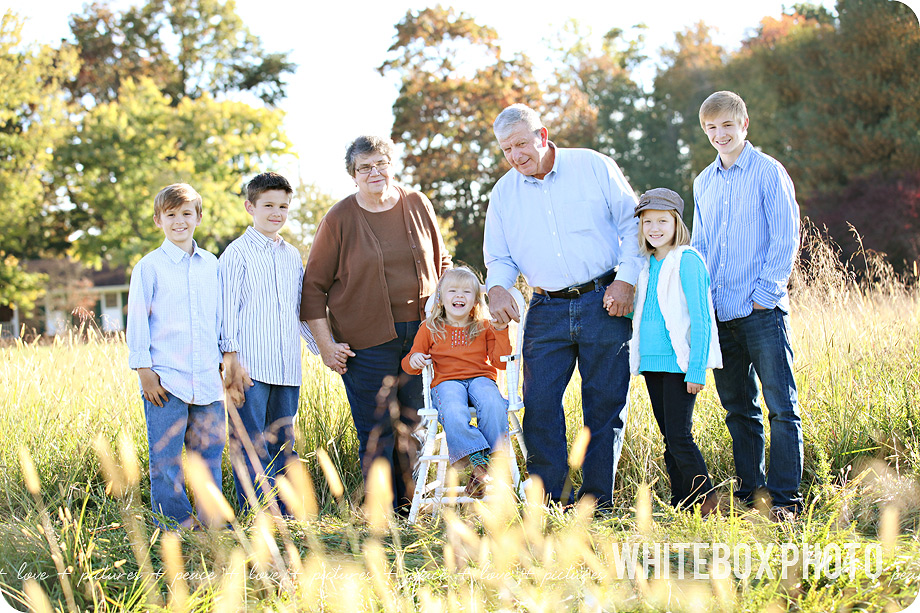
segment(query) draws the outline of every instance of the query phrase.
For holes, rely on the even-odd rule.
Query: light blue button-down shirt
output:
[[[642,263],[638,253],[637,222],[633,215],[637,199],[618,166],[610,158],[592,150],[557,148],[551,143],[555,151],[554,167],[542,180],[511,170],[498,181],[492,191],[485,224],[484,255],[488,270],[487,287],[513,285],[520,271],[530,286],[552,291],[588,282],[617,267],[616,279],[635,285]]]
[[[306,323],[300,321],[299,313],[304,270],[303,263],[297,249],[282,239],[271,240],[250,226],[242,235],[231,243],[220,257],[219,264],[224,309],[220,342],[220,349],[225,352],[238,352],[239,361],[253,380],[272,385],[299,386],[302,378],[301,365],[301,336],[305,339],[311,352],[319,354],[318,349]]]
[[[754,302],[768,308],[778,307],[789,313],[788,280],[798,253],[800,234],[799,208],[795,198],[794,186],[784,167],[778,161],[754,148],[749,141],[731,168],[723,169],[719,155],[694,181],[693,192],[695,211],[691,243],[703,256],[710,274],[712,297],[717,317],[721,322],[748,316],[752,311]]]
[[[160,378],[161,386],[184,402],[196,405],[206,405],[221,399],[223,392],[219,368],[222,356],[217,342],[220,328],[221,298],[218,277],[218,261],[214,255],[199,248],[195,242],[192,256],[167,239],[160,247],[143,257],[133,269],[130,282],[126,336],[129,352],[129,365],[132,369],[151,368]]]

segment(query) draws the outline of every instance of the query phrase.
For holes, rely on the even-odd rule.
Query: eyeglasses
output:
[[[390,161],[382,161],[375,164],[359,166],[355,168],[356,172],[363,175],[370,174],[373,169],[376,169],[380,174],[384,174],[390,165]]]

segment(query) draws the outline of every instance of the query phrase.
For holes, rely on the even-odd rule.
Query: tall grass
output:
[[[373,478],[365,496],[357,455],[357,443],[340,379],[313,357],[306,357],[296,440],[306,472],[281,493],[301,501],[297,520],[281,521],[264,513],[235,519],[230,530],[163,534],[154,528],[149,510],[145,424],[135,375],[128,368],[123,338],[105,338],[86,328],[49,343],[12,343],[0,349],[0,588],[11,604],[41,610],[386,610],[483,610],[774,611],[899,610],[916,598],[920,563],[920,450],[916,431],[920,401],[920,300],[914,279],[896,279],[866,253],[861,262],[866,278],[861,282],[812,227],[808,229],[806,255],[794,281],[792,329],[805,442],[806,514],[795,524],[773,524],[761,510],[734,509],[727,501],[718,516],[709,518],[670,510],[661,439],[640,377],[633,380],[625,445],[617,476],[614,513],[596,517],[586,504],[568,510],[515,499],[502,487],[488,506],[445,510],[439,518],[425,518],[414,528],[385,514],[387,483]],[[879,576],[861,567],[830,580],[799,564],[783,579],[776,553],[762,576],[703,578],[673,552],[662,561],[671,576],[661,579],[640,567],[633,578],[617,576],[620,546],[693,543],[760,548],[792,543],[853,548],[860,556],[877,543],[885,553]],[[720,492],[728,494],[734,472],[724,415],[711,380],[697,402],[694,433]],[[568,435],[572,440],[581,427],[578,380],[566,393]],[[223,493],[233,501],[229,462],[224,459]],[[196,489],[199,504],[225,505],[207,493]],[[340,477],[344,490],[328,485]]]

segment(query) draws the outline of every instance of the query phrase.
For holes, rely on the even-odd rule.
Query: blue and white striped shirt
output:
[[[496,184],[492,191],[486,217],[484,244],[485,263],[488,269],[487,287],[513,285],[520,271],[529,285],[552,291],[588,282],[619,266],[616,279],[635,285],[644,261],[638,256],[637,221],[633,216],[637,198],[621,171],[612,159],[593,150],[552,147],[555,151],[554,168],[541,180],[510,169]]]
[[[219,367],[222,358],[218,343],[220,327],[221,305],[217,257],[199,248],[195,242],[192,256],[166,238],[160,247],[143,257],[133,269],[130,281],[126,338],[129,351],[129,365],[131,369],[150,368],[160,377],[161,386],[184,402],[196,405],[206,405],[222,399],[223,391]]]
[[[240,362],[253,380],[274,385],[299,386],[302,380],[300,336],[304,338],[313,354],[319,351],[306,323],[300,321],[299,313],[304,267],[298,250],[279,237],[275,242],[250,226],[243,234],[229,245],[219,259],[219,267],[224,306],[220,341],[220,349],[224,352],[237,352]]]
[[[799,210],[792,181],[783,166],[773,158],[755,149],[748,141],[742,152],[731,168],[723,169],[719,155],[694,181],[693,192],[695,211],[691,243],[703,256],[710,274],[713,303],[718,321],[727,321],[747,316],[752,312],[754,302],[768,308],[778,307],[789,313],[788,280],[798,253],[799,241]]]

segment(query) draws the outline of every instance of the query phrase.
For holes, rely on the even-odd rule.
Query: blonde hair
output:
[[[669,212],[675,220],[675,231],[670,246],[681,246],[690,244],[690,232],[683,220],[676,210],[670,209],[663,211],[648,209],[641,212],[639,218],[639,225],[638,240],[640,255],[649,256],[655,252],[655,248],[649,244],[643,233],[641,220],[643,215],[648,212]]]
[[[474,304],[470,314],[471,321],[465,328],[468,343],[477,337],[485,328],[485,320],[489,317],[480,280],[476,273],[469,268],[461,266],[446,270],[438,281],[436,292],[436,302],[425,322],[433,337],[437,342],[445,338],[447,322],[445,306],[443,300],[444,288],[448,285],[456,285],[473,289],[474,293]]]
[[[198,192],[188,184],[184,183],[176,183],[163,188],[159,192],[155,197],[154,204],[154,218],[159,219],[162,213],[176,209],[187,203],[194,204],[198,217],[202,217],[202,198]]]
[[[721,115],[727,113],[735,120],[741,123],[748,119],[748,114],[745,102],[739,95],[733,92],[723,90],[711,94],[703,103],[700,108],[699,117],[701,127],[705,130],[705,121]]]

